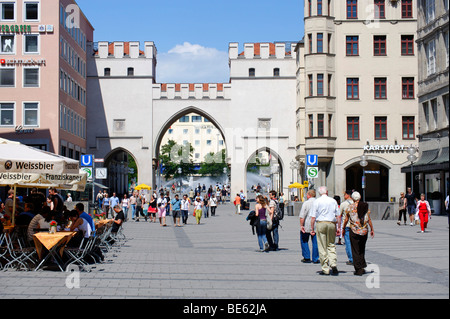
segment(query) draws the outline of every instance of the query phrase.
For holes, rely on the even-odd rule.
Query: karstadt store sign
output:
[[[44,59],[0,59],[0,65],[3,66],[45,66],[46,64],[46,60]]]
[[[390,153],[399,152],[403,152],[407,150],[409,146],[396,144],[392,145],[387,144],[377,145],[372,145],[368,144],[363,146],[363,150],[368,153],[373,152],[386,152]]]

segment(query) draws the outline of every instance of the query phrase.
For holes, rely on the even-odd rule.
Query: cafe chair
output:
[[[88,238],[83,238],[79,246],[74,248],[66,247],[65,252],[69,257],[69,260],[65,263],[64,268],[65,269],[71,265],[76,264],[86,271],[91,271],[88,269],[89,263],[85,259],[87,256],[90,257],[89,254],[92,248],[95,241],[95,236],[91,236]]]

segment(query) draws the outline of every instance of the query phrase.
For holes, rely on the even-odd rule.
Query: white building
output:
[[[156,49],[153,42],[145,42],[143,51],[139,51],[139,43],[99,42],[97,52],[88,61],[88,152],[105,159],[105,165],[110,165],[110,186],[118,193],[126,192],[126,153],[131,154],[138,165],[138,182],[155,185],[159,154],[165,133],[181,118],[193,113],[206,119],[220,131],[219,141],[223,140],[227,150],[227,161],[231,170],[231,189],[234,194],[246,188],[246,172],[249,159],[259,152],[268,151],[278,159],[280,170],[274,173],[279,175],[278,191],[287,186],[291,178],[289,168],[285,166],[295,158],[295,118],[291,115],[295,107],[296,96],[295,57],[295,44],[277,43],[245,44],[242,54],[237,43],[230,43],[229,52],[231,73],[230,83],[188,84],[156,84]]]

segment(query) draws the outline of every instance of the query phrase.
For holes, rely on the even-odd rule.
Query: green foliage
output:
[[[224,173],[224,168],[227,168],[226,157],[226,150],[224,149],[217,153],[210,153],[205,156],[205,161],[201,164],[201,168],[197,173],[203,176],[222,176]]]
[[[167,144],[163,145],[161,148],[160,157],[160,161],[164,168],[164,172],[163,175],[166,180],[168,179],[175,178],[182,176],[188,176],[194,174],[194,165],[192,159],[194,149],[190,143],[183,145],[178,145],[174,140],[169,140]],[[181,175],[178,171],[180,167],[182,171]]]

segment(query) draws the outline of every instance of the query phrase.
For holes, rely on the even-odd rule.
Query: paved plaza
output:
[[[124,244],[106,255],[105,263],[94,265],[90,272],[79,272],[79,282],[68,280],[68,273],[49,271],[28,272],[8,270],[0,273],[0,298],[4,300],[14,298],[39,299],[67,298],[97,299],[101,298],[206,299],[253,299],[257,298],[310,299],[413,299],[418,298],[449,299],[449,231],[447,217],[435,215],[430,222],[428,232],[421,234],[418,226],[397,226],[395,221],[374,221],[375,238],[368,240],[366,258],[371,272],[361,277],[353,276],[353,267],[346,264],[345,246],[337,246],[339,276],[318,276],[321,267],[317,264],[303,264],[299,242],[299,226],[298,217],[286,216],[280,231],[280,251],[264,253],[258,252],[257,238],[253,235],[246,217],[249,211],[244,211],[242,215],[235,215],[233,205],[218,206],[216,217],[202,219],[201,225],[197,225],[191,215],[185,227],[174,227],[170,217],[167,227],[162,227],[157,223],[127,221],[124,231],[128,239]],[[66,282],[74,289],[67,288]]]

